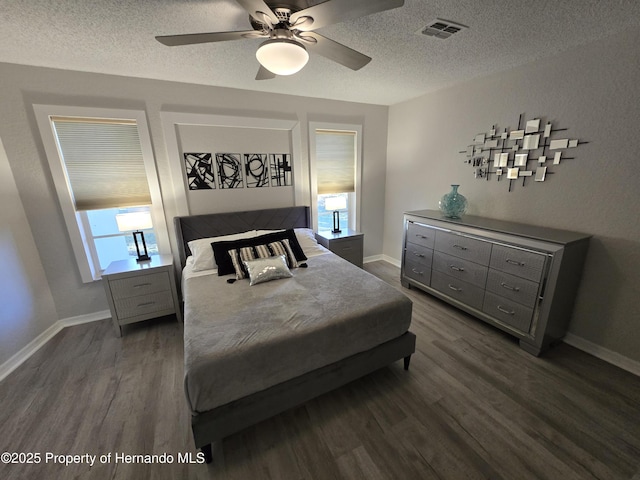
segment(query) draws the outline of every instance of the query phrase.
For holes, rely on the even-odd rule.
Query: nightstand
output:
[[[175,314],[178,321],[182,321],[175,279],[173,260],[171,255],[151,256],[151,261],[137,263],[134,258],[112,262],[103,273],[102,277],[117,336],[122,336],[121,326],[128,324],[171,314]]]
[[[346,260],[361,268],[363,265],[363,233],[358,232],[348,229],[343,229],[341,233],[333,233],[330,231],[320,231],[315,234],[316,240],[320,244]]]

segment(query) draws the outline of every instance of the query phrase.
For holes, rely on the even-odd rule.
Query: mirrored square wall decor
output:
[[[520,114],[516,130],[505,128],[500,132],[495,124],[488,132],[477,134],[466,150],[459,152],[466,154],[465,162],[473,167],[473,172],[476,179],[504,181],[508,182],[508,191],[511,192],[514,186],[521,182],[524,187],[531,178],[535,182],[544,182],[548,175],[555,173],[553,169],[565,160],[573,160],[570,150],[588,142],[569,138],[559,138],[565,135],[558,132],[567,132],[567,128],[555,128],[550,121],[543,125],[540,118],[524,121],[524,114]]]

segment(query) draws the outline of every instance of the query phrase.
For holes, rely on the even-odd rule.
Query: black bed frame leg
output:
[[[208,465],[209,464],[211,463],[213,459],[212,450],[212,444],[208,444],[201,447],[201,450],[205,457],[205,461]]]
[[[409,368],[411,357],[411,355],[404,357],[404,370],[408,370]]]

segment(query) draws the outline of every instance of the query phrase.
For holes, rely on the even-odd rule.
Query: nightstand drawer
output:
[[[133,276],[126,278],[111,280],[110,285],[114,301],[116,300],[150,294],[163,291],[170,291],[171,287],[170,280],[167,272],[158,272],[149,274]]]
[[[363,248],[362,241],[347,239],[348,240],[333,242],[331,244],[331,249],[334,253],[348,261],[355,264],[361,264],[363,256]]]
[[[150,294],[116,300],[115,299],[114,303],[119,319],[124,319],[137,316],[151,314],[151,313],[174,309],[173,297],[171,291],[167,289],[168,290]]]

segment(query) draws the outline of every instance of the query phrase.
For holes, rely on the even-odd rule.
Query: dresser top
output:
[[[495,219],[471,215],[465,215],[460,219],[445,218],[439,210],[419,210],[417,211],[408,211],[404,214],[416,217],[448,223],[455,225],[481,229],[500,233],[516,235],[533,239],[538,240],[563,244],[567,244],[588,239],[591,235],[570,231],[531,225]]]

